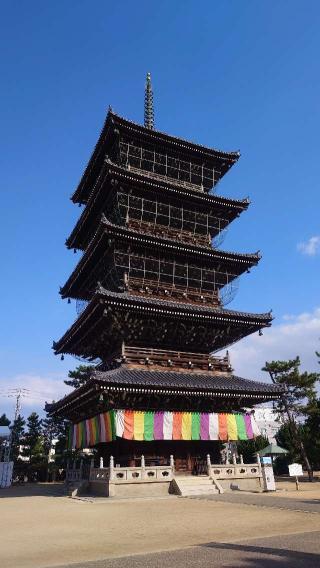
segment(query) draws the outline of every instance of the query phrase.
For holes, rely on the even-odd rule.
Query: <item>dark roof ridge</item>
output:
[[[152,375],[152,373],[159,375],[177,375],[189,377],[207,377],[215,379],[222,380],[232,378],[242,381],[249,384],[266,387],[270,387],[275,390],[283,391],[284,387],[279,384],[267,383],[260,381],[244,378],[237,375],[233,374],[227,377],[219,374],[210,373],[206,374],[203,372],[197,372],[197,370],[193,370],[192,372],[182,371],[178,371],[170,369],[162,370],[139,369],[138,371],[135,369],[125,369],[125,367],[119,366],[120,367],[106,371],[93,370],[92,378],[97,379],[110,376],[122,374],[124,370],[128,373],[136,374],[136,373],[148,375]]]
[[[243,312],[212,306],[204,306],[185,304],[181,302],[164,300],[164,299],[157,300],[153,298],[147,298],[130,294],[126,292],[115,292],[107,290],[101,284],[97,286],[95,296],[92,298],[98,298],[99,296],[106,297],[117,300],[122,300],[139,304],[151,305],[153,304],[159,308],[164,307],[176,310],[181,312],[186,311],[195,313],[198,312],[207,312],[208,316],[224,315],[229,316],[258,319],[259,320],[267,320],[269,323],[273,319],[271,311],[262,313],[257,313]]]
[[[224,202],[227,204],[236,206],[243,205],[243,206],[250,205],[251,202],[249,197],[238,199],[226,197],[220,195],[203,192],[195,189],[194,190],[188,187],[182,187],[179,183],[175,183],[174,177],[167,180],[158,179],[155,177],[151,178],[144,175],[144,169],[140,172],[134,171],[113,162],[107,155],[104,162],[119,173],[124,175],[128,175],[139,178],[143,178],[150,185],[158,186],[162,184],[170,190],[181,191],[181,193],[189,193],[192,197],[196,196],[206,200],[213,201],[215,200],[219,203]]]
[[[130,128],[135,127],[141,129],[146,134],[153,137],[160,136],[177,145],[180,141],[180,147],[185,147],[187,151],[189,148],[199,152],[206,153],[210,156],[226,160],[231,162],[230,166],[240,158],[240,151],[230,152],[225,152],[221,150],[210,148],[155,130],[150,130],[139,124],[124,118],[120,116],[109,107],[108,112],[106,116],[97,141],[77,186],[71,197],[72,202],[76,202],[80,196],[89,174],[92,170],[100,153],[98,150],[100,145],[107,139],[109,127],[115,125],[115,122],[122,122]]]
[[[255,253],[245,253],[231,252],[218,249],[209,248],[199,245],[194,245],[174,240],[169,238],[152,235],[141,235],[138,231],[119,225],[117,225],[108,220],[104,214],[102,214],[100,222],[94,235],[85,251],[74,268],[71,274],[65,283],[60,289],[60,294],[65,298],[63,291],[66,285],[74,276],[79,269],[82,270],[102,240],[108,229],[111,229],[111,234],[118,231],[124,235],[140,241],[143,246],[148,245],[165,247],[174,251],[178,248],[183,253],[194,255],[199,255],[210,260],[215,260],[220,262],[229,261],[239,264],[245,264],[247,271],[253,266],[257,265],[261,258],[259,251]]]
[[[207,151],[207,153],[220,154],[222,158],[233,160],[238,160],[241,154],[239,150],[233,151],[224,151],[219,149],[213,148],[176,136],[160,131],[156,129],[148,129],[142,125],[134,121],[128,119],[118,114],[113,110],[109,110],[109,115],[115,118],[115,119],[136,127],[140,129],[152,137],[161,136],[177,141],[177,143],[181,142],[181,147],[185,144],[189,145],[201,151]]]
[[[260,260],[262,257],[259,250],[255,252],[251,253],[245,253],[233,251],[226,251],[222,249],[216,249],[207,247],[200,245],[193,244],[176,241],[165,236],[155,236],[151,234],[142,234],[138,231],[134,229],[125,227],[120,225],[117,225],[108,220],[104,214],[102,214],[101,219],[99,226],[103,226],[104,225],[114,229],[120,230],[126,233],[131,234],[137,235],[144,238],[156,240],[157,242],[174,243],[182,248],[185,247],[189,249],[196,249],[202,252],[200,253],[216,254],[219,256],[228,255],[236,257],[241,257],[249,259],[255,259]],[[98,230],[96,234],[97,236]]]
[[[97,390],[97,385],[110,382],[121,385],[140,386],[153,388],[157,386],[160,390],[169,388],[178,389],[185,389],[191,392],[201,390],[223,393],[233,391],[239,396],[246,396],[246,393],[253,393],[258,396],[263,394],[272,399],[272,394],[281,394],[284,390],[283,386],[243,378],[236,375],[225,376],[192,372],[148,370],[140,369],[128,369],[121,366],[117,368],[107,371],[94,371],[90,379],[83,385],[67,394],[61,399],[54,403],[46,404],[46,410],[53,411],[67,403],[71,402],[81,396],[85,395],[86,391]]]

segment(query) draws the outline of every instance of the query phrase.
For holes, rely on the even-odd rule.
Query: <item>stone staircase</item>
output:
[[[218,494],[219,492],[213,480],[207,476],[176,476],[172,483],[171,492],[184,497],[186,496],[209,495]]]

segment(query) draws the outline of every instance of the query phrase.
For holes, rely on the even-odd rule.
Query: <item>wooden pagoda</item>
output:
[[[54,346],[55,354],[72,354],[87,361],[98,361],[96,370],[86,384],[48,407],[51,413],[67,417],[74,425],[89,424],[97,417],[119,411],[129,419],[139,418],[140,434],[129,424],[127,435],[119,434],[115,424],[108,439],[103,439],[99,419],[93,434],[88,425],[88,435],[73,441],[73,447],[96,444],[101,454],[113,454],[119,463],[131,461],[139,454],[165,461],[171,453],[185,470],[193,468],[194,460],[219,447],[203,435],[158,436],[143,434],[143,415],[161,413],[171,414],[188,413],[190,424],[202,413],[240,413],[258,403],[277,398],[281,391],[275,386],[235,377],[228,355],[218,356],[212,355],[242,338],[271,325],[271,313],[253,314],[226,309],[225,302],[232,297],[238,277],[259,263],[260,253],[246,254],[222,251],[216,247],[228,225],[249,207],[249,201],[220,197],[214,192],[217,183],[239,159],[240,153],[212,149],[155,131],[150,80],[148,76],[146,96],[145,125],[141,126],[118,116],[110,108],[98,141],[78,187],[72,197],[72,202],[85,206],[67,242],[67,248],[83,251],[83,255],[61,291],[62,298],[74,298],[85,306],[75,322]],[[231,438],[226,434],[218,436],[221,440]]]

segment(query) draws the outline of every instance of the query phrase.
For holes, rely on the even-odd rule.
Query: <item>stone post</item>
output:
[[[210,477],[211,473],[211,461],[210,454],[207,454],[207,473]]]
[[[100,469],[103,469],[104,465],[103,461],[103,457],[100,457],[100,461],[99,465]]]
[[[240,453],[240,464],[244,464],[243,457],[242,453],[241,455]]]
[[[144,455],[141,455],[141,479],[144,479],[145,477],[145,459]]]
[[[174,474],[174,456],[172,455],[170,455],[170,466],[172,470],[172,474]]]
[[[232,461],[233,465],[237,465],[237,462],[235,453],[232,453]]]
[[[109,474],[109,478],[110,480],[114,479],[114,459],[112,455],[110,457]]]

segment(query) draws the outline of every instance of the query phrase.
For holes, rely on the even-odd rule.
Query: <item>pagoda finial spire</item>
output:
[[[151,75],[148,71],[146,79],[145,93],[144,106],[144,126],[150,129],[154,129],[154,114],[153,97],[153,93],[151,81]]]

